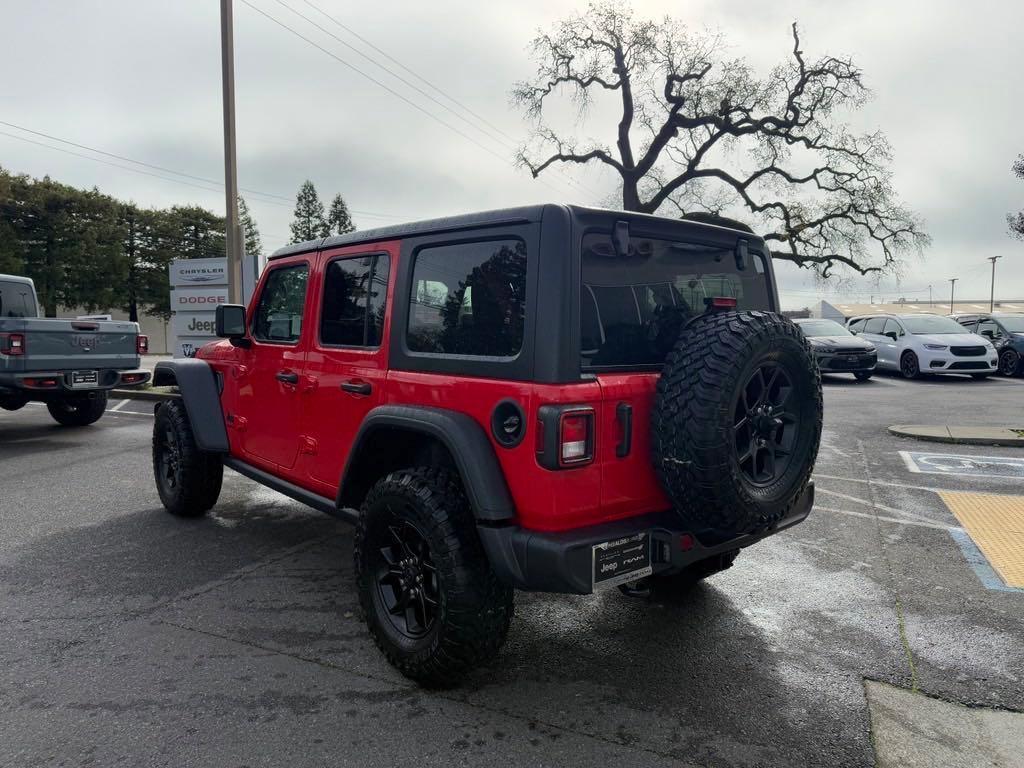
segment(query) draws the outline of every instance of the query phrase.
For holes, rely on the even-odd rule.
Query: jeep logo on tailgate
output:
[[[85,352],[88,352],[95,347],[98,337],[94,336],[78,335],[71,335],[71,345],[81,349]]]

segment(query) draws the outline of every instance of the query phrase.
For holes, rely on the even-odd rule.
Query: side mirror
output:
[[[888,337],[895,342],[898,338],[898,333],[894,331],[890,331],[883,334]]]
[[[224,304],[217,306],[215,316],[215,333],[219,338],[238,339],[246,337],[246,309],[243,305]]]
[[[991,339],[995,339],[996,335],[994,331],[990,329],[983,330],[981,335],[987,338]]]

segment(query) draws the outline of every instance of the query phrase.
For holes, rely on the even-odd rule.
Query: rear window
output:
[[[0,282],[0,317],[14,318],[37,317],[37,312],[33,292],[30,285],[18,282]]]
[[[582,246],[581,335],[582,366],[587,369],[661,365],[671,347],[683,321],[706,310],[705,300],[715,297],[735,297],[738,309],[772,309],[764,257],[752,249],[748,254],[742,270],[738,268],[734,249],[676,241],[635,236],[630,239],[628,256],[617,256],[610,235],[593,233],[584,236]]]

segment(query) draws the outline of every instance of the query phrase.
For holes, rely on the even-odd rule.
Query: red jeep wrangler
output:
[[[427,685],[447,685],[499,652],[513,614],[513,589],[585,594],[615,584],[630,592],[677,590],[730,565],[739,550],[806,518],[813,504],[811,474],[820,439],[822,399],[818,370],[801,332],[781,314],[766,244],[750,233],[704,223],[545,204],[359,232],[286,247],[273,255],[248,309],[232,304],[217,309],[218,341],[202,347],[195,359],[158,363],[155,384],[176,384],[182,396],[157,406],[153,445],[154,476],[163,504],[174,515],[201,516],[217,502],[224,466],[310,506],[355,522],[354,565],[361,604],[373,639],[399,671]]]

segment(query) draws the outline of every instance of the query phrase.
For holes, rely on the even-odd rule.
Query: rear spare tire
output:
[[[820,374],[807,341],[791,321],[774,313],[751,311],[704,314],[685,325],[666,361],[657,389],[652,428],[654,457],[660,481],[687,526],[716,540],[770,528],[790,511],[806,487],[816,459],[822,427],[822,398]]]

